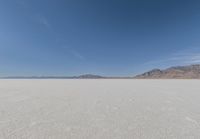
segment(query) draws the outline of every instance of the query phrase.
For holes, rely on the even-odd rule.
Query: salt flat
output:
[[[85,79],[77,80],[26,80],[28,79],[21,80],[0,80],[0,138],[3,139],[200,139],[200,80],[124,80],[110,79],[106,80],[102,79],[84,80]]]

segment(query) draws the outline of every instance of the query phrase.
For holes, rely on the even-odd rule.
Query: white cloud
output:
[[[186,49],[182,51],[180,51],[172,55],[171,58],[173,58],[172,60],[176,61],[177,63],[190,64],[199,64],[200,62],[200,49],[195,47],[194,48]]]
[[[155,68],[164,67],[184,65],[199,64],[200,64],[200,48],[196,48],[197,47],[193,48],[187,49],[180,51],[178,51],[167,56],[168,57],[163,57],[163,58],[150,61],[147,62],[143,64],[143,66],[148,67]]]

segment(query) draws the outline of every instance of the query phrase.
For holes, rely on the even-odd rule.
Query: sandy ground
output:
[[[0,80],[0,139],[200,139],[200,80],[110,80],[94,80],[85,80]]]

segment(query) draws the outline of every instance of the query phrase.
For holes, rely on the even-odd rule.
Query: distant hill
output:
[[[85,75],[73,76],[12,76],[4,77],[0,77],[2,79],[94,79],[107,78],[102,76],[90,74],[83,74]]]
[[[144,73],[140,75],[135,76],[134,78],[139,79],[200,79],[200,65],[190,65],[188,66],[181,66],[173,67],[166,69],[163,70],[159,69],[154,69],[150,71]]]
[[[136,76],[134,77],[119,77],[115,76],[111,77],[107,77],[98,75],[89,74],[85,74],[77,76],[16,76],[0,77],[2,79],[200,79],[200,64],[198,65],[180,66],[173,67],[162,70],[160,69],[154,69],[152,70]]]
[[[105,78],[105,77],[97,75],[89,74],[83,74],[85,75],[75,76],[75,78],[84,79],[94,79]]]

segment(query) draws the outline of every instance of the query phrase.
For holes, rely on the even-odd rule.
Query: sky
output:
[[[0,0],[0,76],[69,76],[89,73],[107,76],[132,76],[154,68],[166,68],[172,66],[198,64],[200,63],[200,1],[196,0]]]

